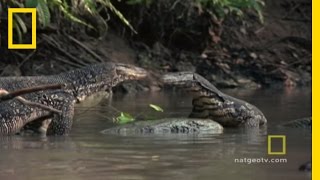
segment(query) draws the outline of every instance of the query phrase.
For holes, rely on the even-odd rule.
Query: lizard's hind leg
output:
[[[39,134],[42,136],[46,136],[48,128],[51,122],[54,115],[53,113],[47,113],[49,114],[40,117],[25,125],[18,134],[25,135]]]

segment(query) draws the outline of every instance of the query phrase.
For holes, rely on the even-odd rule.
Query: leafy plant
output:
[[[28,1],[33,1],[28,3],[31,4],[35,7],[37,8],[38,16],[39,21],[41,25],[45,27],[49,25],[50,23],[51,16],[48,5],[47,6],[47,1],[45,0],[27,0],[26,2],[26,6]]]
[[[195,0],[195,2],[199,3],[204,7],[213,11],[218,16],[221,18],[228,14],[233,13],[237,14],[238,16],[242,16],[243,14],[243,10],[250,9],[254,10],[257,14],[261,22],[263,22],[262,8],[265,4],[263,0]]]
[[[37,8],[37,18],[39,22],[41,27],[47,27],[51,22],[51,14],[56,9],[60,12],[62,12],[63,16],[73,22],[81,24],[91,28],[95,28],[91,24],[82,19],[78,16],[79,12],[84,13],[88,13],[94,16],[99,16],[99,10],[105,8],[109,9],[112,12],[127,26],[134,32],[137,33],[127,19],[123,16],[121,12],[116,9],[113,5],[110,0],[27,0],[23,1],[19,0],[12,0],[10,1],[4,1],[2,5],[0,11],[6,11],[6,8],[14,7],[19,8]],[[21,42],[23,34],[27,33],[27,25],[24,19],[25,19],[24,14],[20,14],[13,17],[13,25],[18,36],[19,42]]]
[[[135,33],[137,33],[136,31],[126,18],[125,18],[121,12],[116,9],[110,1],[111,0],[97,0],[101,3],[110,9],[122,22],[126,25]]]
[[[196,4],[200,4],[202,9],[207,9],[207,10],[220,18],[222,18],[227,15],[233,13],[237,14],[238,16],[242,16],[243,14],[243,10],[247,9],[251,9],[255,11],[257,14],[261,22],[263,22],[262,8],[265,4],[263,0],[191,0]],[[148,7],[153,3],[155,3],[158,1],[150,0],[127,0],[126,3],[130,5],[144,5]],[[172,3],[172,7],[174,7],[174,4],[178,3],[180,1],[169,1]]]

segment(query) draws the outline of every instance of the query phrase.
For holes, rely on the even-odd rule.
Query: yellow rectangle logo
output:
[[[286,136],[284,135],[268,135],[268,155],[285,155],[286,153]],[[281,139],[282,141],[282,147],[281,149],[283,150],[279,151],[272,151],[272,139]]]
[[[36,8],[8,8],[8,49],[36,49]],[[31,44],[13,44],[13,13],[31,13],[32,15],[32,40]]]

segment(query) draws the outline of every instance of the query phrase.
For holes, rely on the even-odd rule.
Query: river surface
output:
[[[112,120],[120,111],[127,112],[140,119],[171,117],[187,117],[191,109],[191,99],[187,93],[170,91],[153,93],[139,93],[135,95],[114,95],[112,102],[105,100],[98,105],[86,104],[77,107],[75,120],[72,132],[68,137],[2,137],[0,143],[0,180],[32,179],[33,180],[42,179],[46,180],[61,179],[71,180],[76,179],[90,180],[101,179],[190,179],[237,179],[270,180],[285,179],[298,180],[311,178],[311,173],[298,172],[299,165],[311,159],[311,131],[291,128],[280,128],[276,126],[289,120],[311,116],[311,89],[297,89],[237,90],[223,90],[233,96],[243,99],[256,105],[264,112],[268,120],[268,128],[253,132],[231,129],[226,129],[222,135],[180,135],[136,136],[132,137],[100,134],[100,131],[112,125]],[[267,155],[267,135],[286,135],[286,155]],[[285,159],[287,163],[238,163],[234,161],[243,161],[250,158],[274,160]],[[149,107],[150,103],[156,104],[165,109],[163,113],[154,111]],[[277,141],[273,147],[281,149],[280,145],[276,146]]]

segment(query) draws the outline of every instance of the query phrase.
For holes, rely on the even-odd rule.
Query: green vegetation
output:
[[[130,114],[125,112],[120,112],[120,115],[118,117],[114,118],[114,122],[118,124],[126,124],[132,122],[136,120],[136,118]],[[164,112],[164,111],[160,106],[153,104],[149,104],[149,107],[158,112]]]
[[[117,10],[109,0],[47,0],[27,0],[23,1],[17,0],[13,0],[9,1],[0,1],[0,7],[2,7],[1,11],[6,13],[8,8],[37,8],[37,18],[39,22],[41,27],[47,27],[53,21],[52,14],[56,13],[56,15],[60,13],[62,14],[62,18],[66,18],[72,22],[78,23],[86,26],[90,28],[95,28],[89,23],[79,17],[84,14],[94,16],[100,16],[99,12],[106,8],[112,12],[126,25],[134,32],[136,31],[134,29],[128,21],[122,14],[121,12]],[[13,18],[13,26],[18,36],[19,41],[21,42],[23,34],[27,33],[27,24],[25,23],[26,15],[24,14],[15,14]]]
[[[263,0],[194,0],[194,1],[199,3],[204,7],[205,7],[213,12],[217,17],[221,18],[231,13],[234,13],[239,16],[243,16],[243,10],[249,10],[251,9],[255,11],[258,15],[261,22],[263,22],[262,7],[265,5]]]
[[[81,24],[91,28],[94,28],[92,24],[80,17],[84,16],[82,15],[99,17],[102,11],[109,13],[111,12],[120,19],[123,24],[130,28],[133,32],[137,33],[133,27],[120,11],[114,6],[111,0],[23,0],[25,1],[17,0],[6,1],[2,0],[0,3],[1,11],[6,12],[8,7],[29,8],[37,8],[37,18],[42,28],[46,27],[55,20],[60,17],[65,18],[73,22]],[[244,10],[250,9],[255,11],[259,17],[260,20],[263,21],[262,8],[264,4],[263,0],[193,0],[192,4],[201,11],[205,10],[218,19],[224,18],[227,15],[233,13],[242,16]],[[18,36],[19,41],[22,41],[22,35],[27,33],[28,29],[26,23],[26,18],[24,14],[14,14],[13,26]],[[148,8],[155,3],[160,3],[159,1],[149,0],[119,0],[120,2],[124,2],[129,5],[135,5]],[[177,0],[168,2],[173,10],[177,3],[184,3]]]
[[[193,3],[199,8],[209,10],[212,14],[218,18],[222,18],[229,14],[234,13],[239,16],[243,16],[243,10],[249,10],[251,9],[255,11],[258,15],[261,22],[263,22],[262,8],[265,4],[263,0],[193,0]],[[144,5],[148,7],[152,4],[158,2],[154,0],[127,0],[126,3],[130,5]],[[172,6],[170,7],[174,7],[179,1],[180,0],[176,0],[174,1],[170,1]]]
[[[149,104],[150,107],[156,111],[160,112],[164,112],[164,111],[160,106],[152,104]]]
[[[132,122],[136,120],[131,114],[125,112],[121,112],[119,116],[115,118],[115,122],[118,124],[126,124]]]

